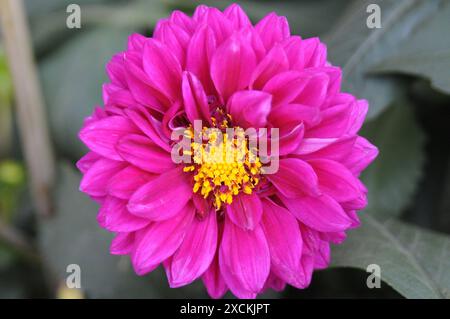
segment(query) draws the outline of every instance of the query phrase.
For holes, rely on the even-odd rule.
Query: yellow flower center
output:
[[[191,150],[183,153],[192,156],[193,163],[184,167],[184,172],[194,172],[194,181],[193,192],[201,194],[206,199],[211,197],[216,210],[220,210],[224,204],[232,204],[234,196],[242,192],[246,194],[251,194],[260,180],[260,173],[262,164],[256,154],[257,150],[256,147],[249,147],[249,142],[243,129],[239,127],[233,127],[233,136],[223,130],[228,127],[230,116],[226,115],[223,120],[219,122],[213,116],[212,120],[213,128],[203,127],[201,134],[201,142],[194,140],[191,144]],[[185,131],[185,135],[190,138],[194,138],[194,131],[190,125]]]

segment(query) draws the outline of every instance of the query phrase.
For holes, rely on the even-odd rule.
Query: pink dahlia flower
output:
[[[229,290],[239,298],[253,298],[269,287],[279,291],[288,284],[301,289],[309,286],[314,269],[323,269],[330,263],[330,243],[339,244],[346,238],[345,231],[360,225],[356,212],[367,206],[366,189],[357,177],[377,155],[377,149],[357,133],[363,123],[369,104],[341,91],[341,70],[327,62],[326,46],[317,38],[304,39],[291,35],[286,18],[271,13],[254,26],[239,5],[232,5],[224,11],[199,5],[192,18],[178,11],[158,23],[151,39],[135,33],[129,37],[127,49],[113,57],[106,67],[110,82],[103,86],[104,107],[99,107],[87,118],[79,136],[91,151],[77,163],[84,176],[79,188],[101,204],[97,220],[102,227],[116,234],[110,249],[112,254],[129,255],[136,273],[142,276],[163,264],[171,287],[181,287],[201,277],[211,297],[219,298]],[[224,145],[225,140],[210,148],[203,143],[216,138],[212,132],[189,145],[200,152],[200,160],[194,153],[184,149],[182,154],[192,161],[174,162],[172,151],[177,143],[172,133],[181,131],[189,138],[199,133],[193,129],[195,120],[202,120],[201,133],[212,127],[222,132],[229,128],[279,128],[278,165],[276,172],[264,174],[267,164],[245,137],[238,153],[244,159],[224,162],[205,161]],[[268,132],[268,140],[276,138]]]

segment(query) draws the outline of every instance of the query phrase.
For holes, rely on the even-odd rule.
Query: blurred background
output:
[[[328,47],[329,61],[344,68],[344,90],[369,100],[370,111],[362,133],[381,149],[379,157],[362,176],[369,189],[369,207],[361,214],[363,226],[349,232],[347,241],[339,247],[333,247],[331,268],[315,273],[310,288],[301,291],[289,288],[280,293],[269,291],[261,296],[268,298],[450,298],[450,87],[450,0],[392,0],[374,1],[323,0],[277,1],[237,1],[255,22],[271,11],[288,17],[292,33],[306,38],[319,35]],[[191,13],[200,2],[193,0],[26,0],[24,8],[31,34],[28,44],[32,49],[38,80],[38,89],[43,95],[43,108],[20,109],[20,103],[27,91],[13,86],[11,60],[4,54],[7,42],[0,39],[0,298],[200,298],[208,296],[200,282],[178,289],[169,289],[162,269],[140,278],[134,274],[127,257],[109,256],[108,249],[112,235],[98,227],[96,221],[97,205],[78,191],[80,176],[73,165],[87,151],[76,136],[83,120],[101,100],[101,84],[106,81],[105,64],[115,52],[124,50],[129,33],[138,32],[150,36],[157,21],[176,9]],[[36,132],[48,132],[52,147],[27,147],[27,116],[41,118]],[[67,267],[70,263],[81,266],[81,289],[66,289]],[[369,289],[366,284],[368,264],[380,264],[382,281],[380,289]],[[72,2],[81,7],[81,29],[66,27],[67,7]],[[381,28],[367,28],[367,5],[377,3],[381,10]],[[232,1],[204,0],[205,4],[225,8]],[[38,192],[42,181],[55,181],[48,191]],[[56,161],[38,162],[51,157],[52,150]],[[6,0],[0,0],[0,10],[4,10]],[[52,214],[39,214],[47,209]]]

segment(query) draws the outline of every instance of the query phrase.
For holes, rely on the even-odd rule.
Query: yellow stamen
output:
[[[254,152],[255,150],[250,151],[244,134],[244,130],[240,128],[235,128],[236,136],[230,139],[227,133],[223,133],[221,137],[216,130],[209,130],[205,126],[201,132],[207,142],[197,142],[195,141],[191,143],[191,151],[186,151],[185,154],[192,154],[193,163],[183,168],[184,172],[194,172],[194,177],[193,193],[199,193],[205,198],[211,197],[216,210],[221,209],[224,204],[232,204],[234,196],[242,192],[246,194],[252,194],[255,188],[259,184],[262,164]],[[221,129],[228,128],[229,122],[231,116],[223,114],[226,119],[220,121],[216,118],[212,118],[211,124],[215,127]],[[194,136],[193,127],[186,128],[185,136]]]

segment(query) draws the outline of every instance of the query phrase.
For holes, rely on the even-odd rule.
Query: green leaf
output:
[[[350,231],[347,239],[343,245],[333,247],[332,262],[332,267],[352,267],[366,270],[368,265],[375,264],[380,266],[381,272],[381,279],[407,298],[450,298],[450,276],[448,272],[450,268],[450,238],[445,236],[397,221],[392,220],[382,223],[369,215],[363,213],[361,217],[362,224],[360,228]]]
[[[99,0],[85,0],[76,3],[80,5],[81,13],[81,30],[94,27],[113,28],[113,29],[124,28],[136,30],[151,30],[158,20],[166,17],[169,13],[165,1],[161,0],[154,1],[140,0],[124,2],[123,1]],[[63,43],[73,35],[80,31],[80,29],[70,29],[66,27],[66,20],[69,15],[66,11],[66,6],[74,1],[65,0],[61,3],[50,0],[43,7],[38,10],[34,10],[34,5],[29,4],[29,9],[32,38],[35,49],[39,55],[47,52],[54,47]]]
[[[369,101],[370,107],[368,118],[373,118],[380,114],[393,100],[401,86],[401,82],[397,78],[369,75],[370,70],[398,47],[409,41],[417,26],[430,17],[438,8],[439,0],[422,1],[418,0],[405,0],[401,1],[391,0],[379,1],[367,0],[365,1],[355,1],[351,7],[345,12],[337,24],[332,28],[332,32],[325,37],[325,42],[328,46],[328,52],[331,63],[343,67],[343,89]],[[366,11],[367,6],[372,3],[377,3],[381,9],[381,19],[382,29],[368,29],[366,22],[369,15]]]
[[[411,105],[405,101],[396,103],[374,121],[366,123],[361,134],[366,137],[379,148],[379,156],[362,175],[362,180],[368,189],[368,206],[365,211],[370,213],[379,218],[398,216],[408,205],[421,178],[424,161],[424,134],[421,128],[416,122]]]
[[[82,126],[84,118],[91,114],[95,106],[102,104],[102,84],[107,81],[105,70],[105,65],[115,53],[124,50],[130,30],[110,28],[106,29],[97,29],[85,32],[77,33],[70,42],[44,60],[40,66],[43,89],[47,104],[51,131],[57,147],[61,152],[74,158],[78,158],[84,154],[86,150],[77,136],[79,130]]]
[[[447,33],[450,29],[450,2],[446,1],[433,16],[433,17],[421,26],[407,42],[373,68],[372,71],[379,73],[393,73],[397,72],[424,77],[431,80],[431,85],[436,89],[444,93],[450,94],[450,78],[449,74],[450,66],[450,38]]]
[[[86,195],[81,193],[78,189],[81,177],[73,168],[64,163],[60,165],[59,180],[56,190],[56,215],[51,218],[39,221],[39,244],[46,263],[61,283],[65,283],[67,276],[66,267],[71,264],[78,264],[81,269],[81,287],[88,298],[188,298],[207,297],[205,290],[199,281],[187,287],[176,289],[169,288],[163,271],[161,267],[149,275],[142,277],[137,276],[133,271],[128,257],[122,256],[114,256],[109,254],[109,246],[113,235],[98,227],[96,219],[98,205]]]

